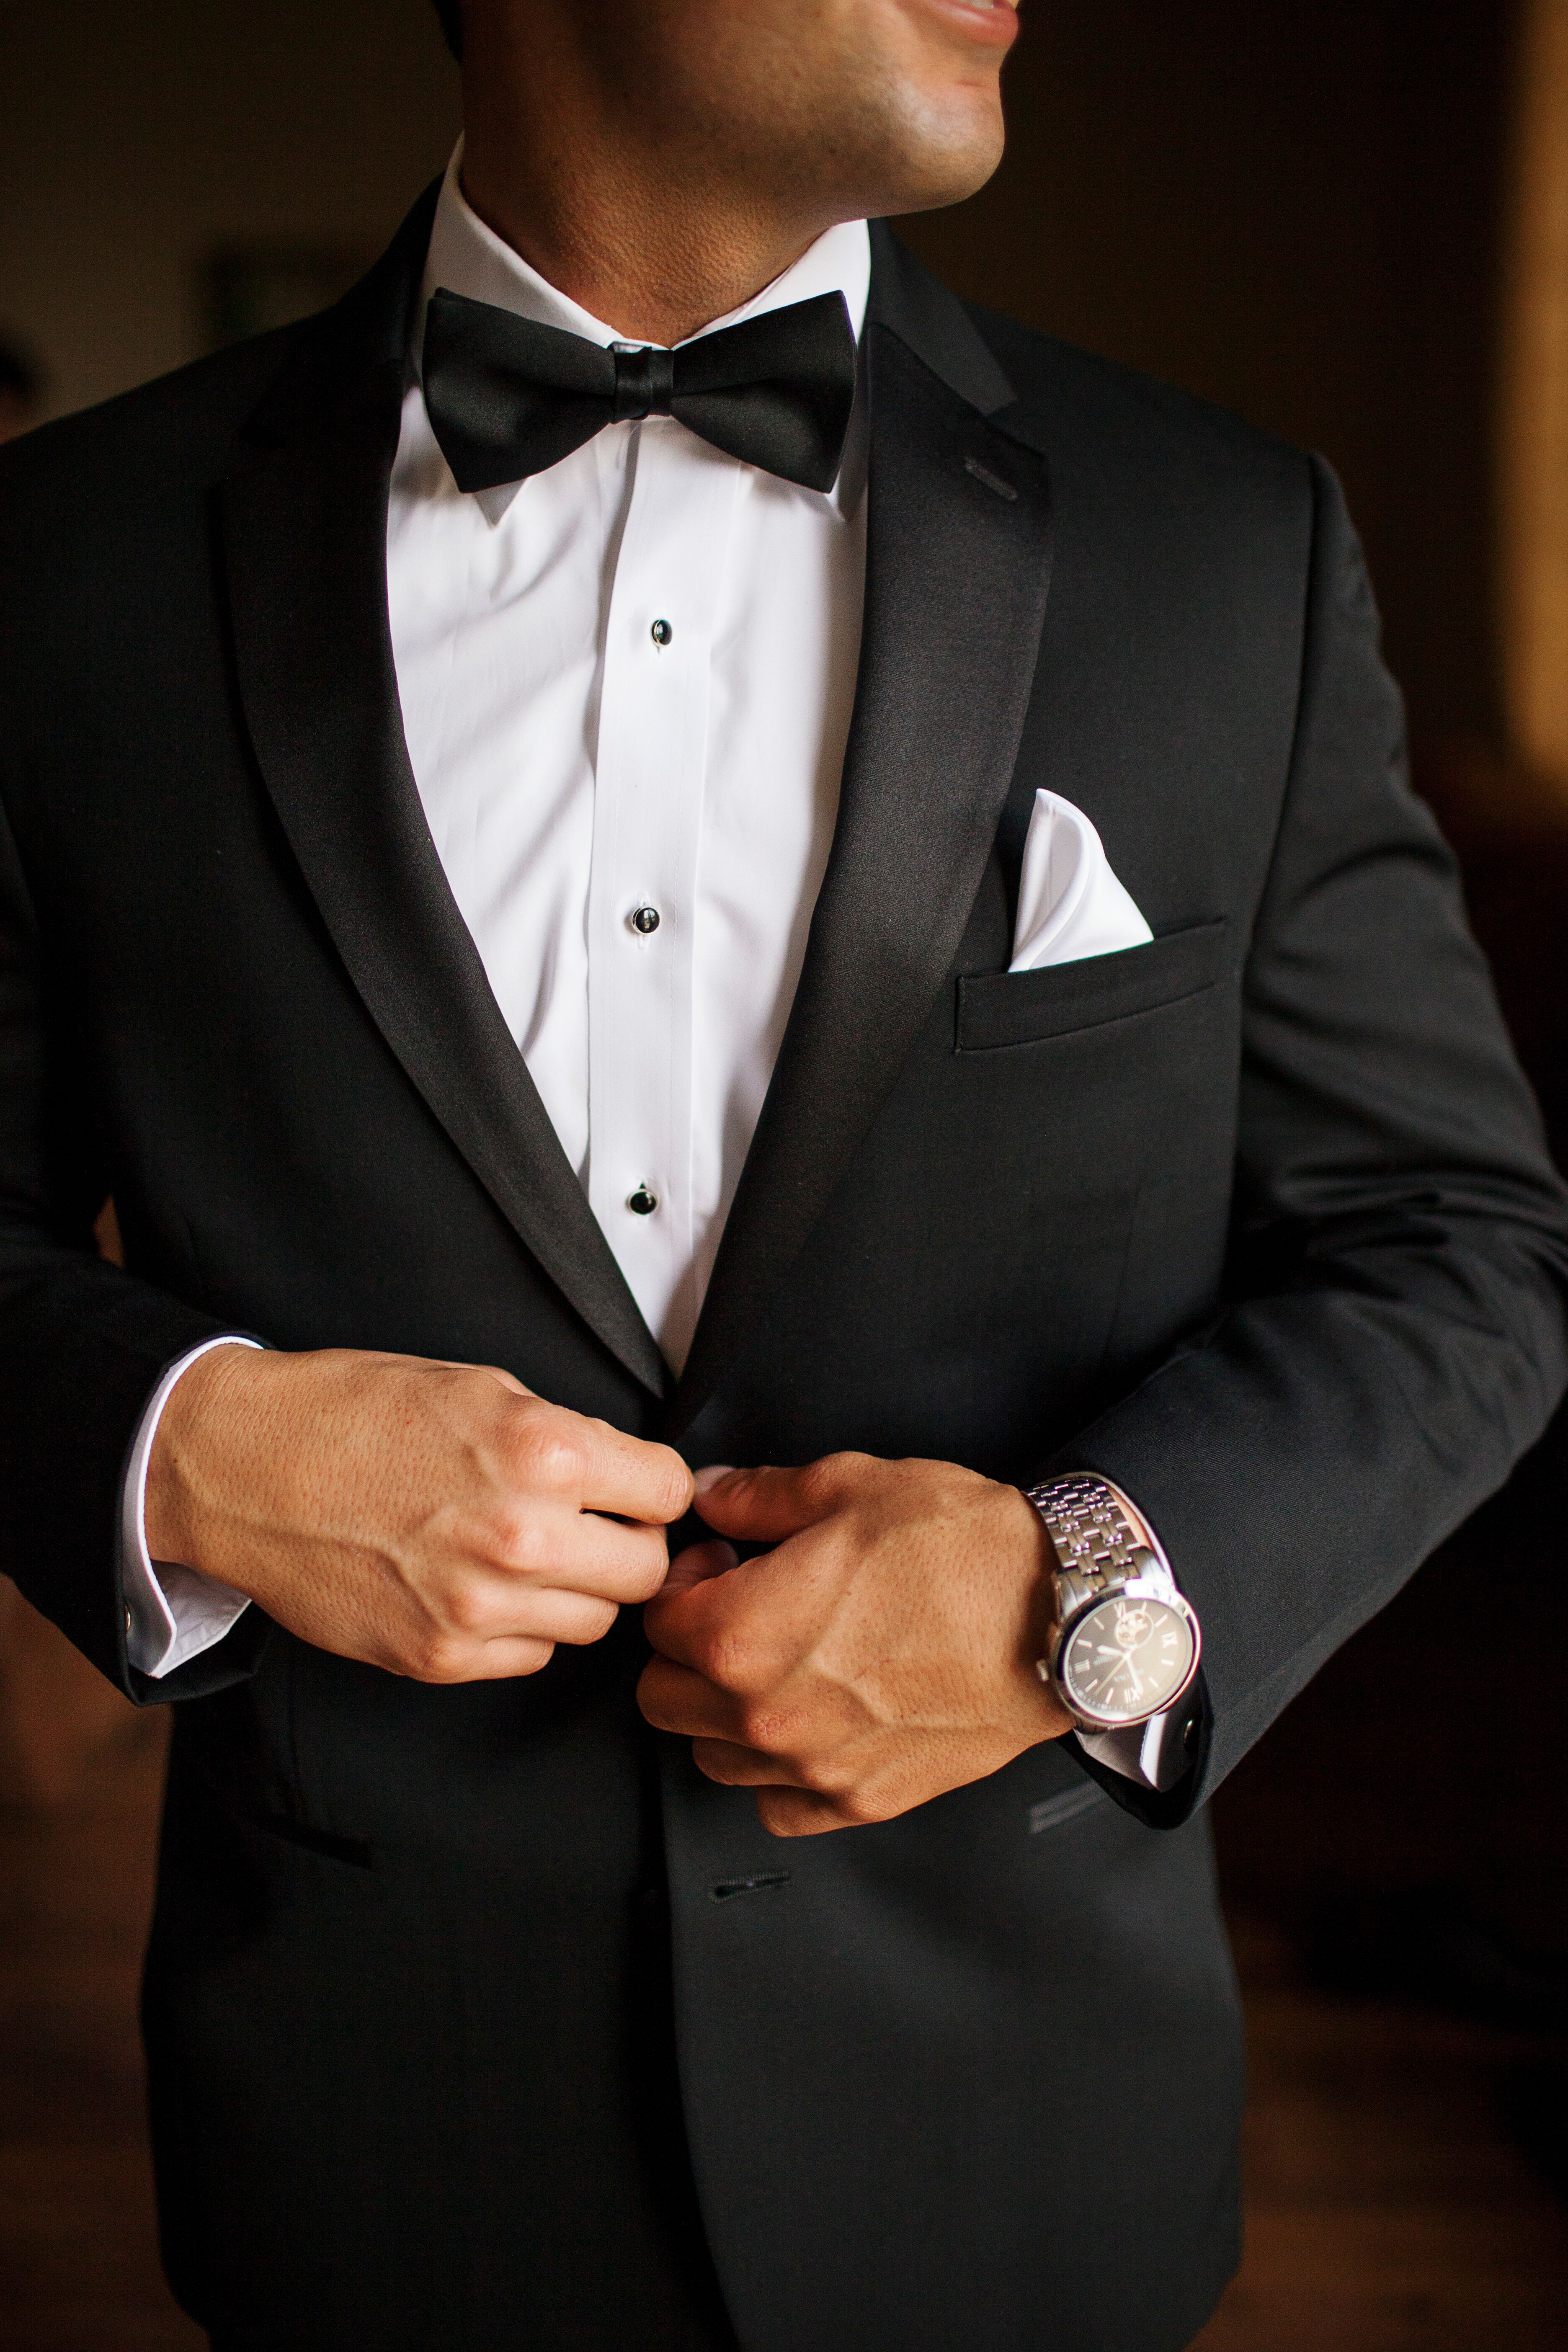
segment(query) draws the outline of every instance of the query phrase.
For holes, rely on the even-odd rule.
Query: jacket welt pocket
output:
[[[231,1804],[229,1810],[250,1830],[291,1847],[365,1872],[374,1867],[374,1856],[368,1841],[336,1835],[291,1818],[254,1808]]]
[[[1228,922],[1220,917],[1167,933],[1135,948],[1023,973],[986,974],[961,977],[957,988],[955,1050],[966,1054],[1042,1041],[1088,1030],[1176,1003],[1213,986],[1224,971]]]

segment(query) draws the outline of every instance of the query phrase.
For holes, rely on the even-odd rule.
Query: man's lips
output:
[[[1018,0],[926,0],[926,4],[977,41],[994,47],[1008,47],[1018,31]]]

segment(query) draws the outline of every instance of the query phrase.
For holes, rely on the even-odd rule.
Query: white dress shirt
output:
[[[393,641],[409,754],[436,849],[507,1024],[646,1320],[677,1371],[682,1365],[784,1030],[833,832],[857,673],[865,569],[863,467],[851,462],[830,494],[804,489],[721,454],[671,417],[614,425],[525,485],[467,497],[455,488],[416,384],[407,394],[388,512],[388,586]],[[617,332],[557,292],[476,217],[462,198],[454,161],[435,218],[423,295],[443,287],[609,346]],[[718,325],[838,290],[859,336],[869,288],[868,233],[858,223],[831,230],[767,289]]]

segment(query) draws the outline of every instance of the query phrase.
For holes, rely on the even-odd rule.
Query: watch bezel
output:
[[[1174,1708],[1191,1690],[1201,1663],[1202,1628],[1195,1611],[1167,1576],[1157,1575],[1128,1577],[1100,1593],[1086,1596],[1054,1629],[1048,1656],[1053,1686],[1065,1707],[1081,1727],[1096,1731],[1134,1730]],[[1193,1646],[1187,1672],[1173,1692],[1142,1716],[1100,1717],[1068,1694],[1061,1668],[1062,1655],[1075,1633],[1089,1616],[1117,1599],[1155,1599],[1182,1616],[1189,1630]]]

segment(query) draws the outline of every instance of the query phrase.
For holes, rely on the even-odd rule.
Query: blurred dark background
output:
[[[1331,457],[1363,532],[1409,709],[1415,773],[1463,856],[1473,915],[1562,1159],[1568,1149],[1563,918],[1568,909],[1568,0],[1024,0],[1026,37],[1010,68],[1011,149],[997,180],[970,205],[908,225],[909,241],[963,293],[1194,389]],[[1559,1798],[1568,1652],[1560,1423],[1510,1485],[1323,1674],[1218,1795],[1215,1822],[1253,2032],[1248,2263],[1203,2343],[1214,2352],[1480,2352],[1561,2344],[1568,2268],[1568,1814]],[[384,240],[457,132],[457,84],[425,0],[142,1],[0,2],[0,339],[24,362],[16,394],[0,352],[0,426],[76,407],[333,297]],[[166,2304],[153,2259],[131,2011],[161,1759],[158,1721],[130,1715],[0,1594],[0,2341],[20,2352],[129,2352],[198,2342]],[[1480,1638],[1495,1608],[1526,1633],[1516,1658]]]

